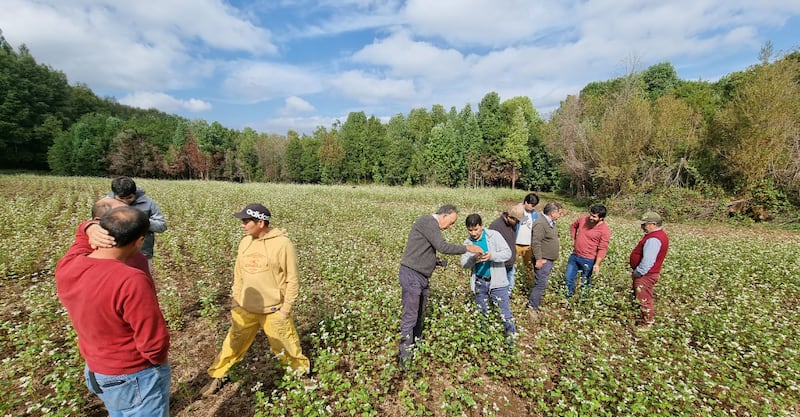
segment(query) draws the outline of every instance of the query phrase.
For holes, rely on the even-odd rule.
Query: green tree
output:
[[[555,162],[559,165],[566,180],[566,188],[572,193],[579,196],[592,195],[594,191],[591,175],[598,163],[597,156],[589,144],[589,132],[591,124],[582,122],[582,107],[581,100],[576,96],[571,95],[564,100],[553,114],[544,131],[544,142],[549,152],[555,156]]]
[[[558,176],[558,168],[552,164],[552,158],[543,145],[543,130],[544,122],[534,107],[530,98],[520,96],[506,100],[501,105],[501,113],[506,132],[510,132],[514,124],[514,117],[517,109],[522,109],[524,121],[527,126],[526,141],[524,145],[524,155],[519,158],[521,163],[518,179],[529,190],[549,191],[554,186]]]
[[[718,164],[709,164],[707,168],[722,170],[721,178],[729,191],[746,196],[751,195],[768,182],[773,183],[783,193],[796,196],[800,188],[800,98],[800,62],[785,57],[772,64],[760,65],[752,68],[730,101],[716,114],[705,148],[714,150],[709,157]]]
[[[653,123],[649,104],[642,96],[640,88],[633,75],[624,89],[612,97],[607,110],[597,129],[590,130],[588,140],[591,145],[591,150],[596,152],[597,165],[591,174],[598,185],[596,190],[601,198],[620,193],[648,191],[652,186],[639,183],[641,168],[640,163],[645,146],[651,139]]]
[[[506,173],[511,184],[511,188],[514,189],[523,166],[530,163],[528,150],[527,147],[529,130],[526,122],[523,108],[521,106],[516,109],[513,117],[508,135],[506,136],[504,145],[500,153],[500,157],[506,165]]]
[[[314,133],[314,137],[320,141],[319,154],[319,158],[321,171],[320,175],[322,184],[333,184],[343,182],[346,178],[345,163],[346,153],[344,148],[338,138],[338,133],[335,126],[329,131],[323,127],[319,127]]]
[[[414,144],[406,124],[406,120],[403,114],[398,114],[391,118],[386,127],[386,141],[388,142],[386,154],[384,161],[384,180],[386,184],[393,185],[413,184],[417,173],[412,170],[412,165]]]
[[[657,99],[653,107],[653,137],[645,152],[644,159],[650,164],[642,179],[663,186],[686,186],[693,180],[694,166],[694,158],[697,148],[702,122],[702,115],[685,102],[677,99],[671,94]]]
[[[441,104],[434,104],[431,109],[430,115],[434,126],[439,124],[444,123],[448,120],[448,115],[444,108]]]
[[[321,172],[319,154],[320,144],[320,140],[315,137],[310,137],[304,134],[301,139],[302,149],[302,154],[300,164],[302,166],[301,177],[301,181],[305,183],[319,183],[321,180]]]
[[[644,94],[651,100],[655,100],[674,90],[679,83],[677,72],[672,64],[668,62],[664,62],[650,66],[640,76],[644,86]]]
[[[97,97],[95,94],[86,84],[79,83],[69,88],[68,102],[65,116],[67,124],[73,123],[81,118],[83,115],[91,113],[108,113],[104,101]]]
[[[376,183],[380,183],[383,181],[384,169],[383,163],[387,150],[385,127],[378,118],[373,115],[367,121],[365,132],[365,139],[364,162],[370,171],[370,175],[369,179]]]
[[[164,153],[174,141],[176,131],[180,130],[186,121],[179,116],[171,115],[152,109],[136,113],[124,121],[124,129],[134,130],[148,142]],[[184,132],[188,135],[194,136],[196,140],[202,135],[204,127],[208,125],[202,120],[197,120],[188,123],[188,130]]]
[[[460,142],[464,150],[466,170],[467,170],[467,183],[473,187],[479,187],[484,185],[484,179],[482,175],[481,164],[482,151],[484,147],[483,142],[483,135],[481,131],[477,117],[473,112],[470,104],[466,104],[463,109],[459,112],[458,119],[459,120],[457,134],[461,138]]]
[[[102,176],[107,175],[108,157],[112,140],[121,129],[122,123],[120,119],[105,114],[91,113],[85,115],[68,129],[57,136],[53,145],[48,152],[48,161],[51,169],[55,174],[66,175]]]
[[[0,33],[0,165],[5,167],[45,169],[49,166],[47,153],[56,136],[62,129],[69,98],[69,87],[65,75],[46,66],[37,64],[24,44],[16,53]]]
[[[431,140],[426,144],[424,152],[424,160],[426,164],[427,179],[430,184],[437,185],[441,185],[451,187],[457,185],[463,176],[465,176],[465,166],[463,154],[458,151],[458,140],[455,128],[453,122],[449,121],[445,123],[436,125],[431,132]]]
[[[505,135],[506,126],[503,121],[503,115],[501,111],[500,96],[495,92],[490,92],[484,96],[479,105],[477,117],[482,134],[485,147],[484,153],[490,155],[498,155],[503,145],[503,139]]]
[[[259,139],[259,134],[251,128],[247,127],[244,131],[237,135],[234,139],[236,170],[234,174],[234,179],[245,182],[261,181],[264,180],[264,171],[260,164],[258,156],[256,152],[256,143]]]
[[[287,179],[292,182],[302,182],[302,177],[303,167],[302,163],[303,151],[303,145],[298,134],[294,131],[290,130],[288,133],[288,140],[286,150],[286,167]]]
[[[285,162],[287,141],[284,136],[273,134],[259,134],[256,138],[254,145],[254,149],[258,160],[258,165],[261,177],[261,181],[274,182],[286,181]]]
[[[432,115],[424,108],[415,108],[410,111],[406,119],[406,125],[412,141],[412,145],[409,149],[412,160],[409,174],[412,184],[422,181],[421,176],[426,169],[424,157],[423,155],[425,147],[430,139],[431,135],[431,131],[434,125]]]
[[[681,100],[703,115],[704,120],[710,118],[721,104],[722,99],[718,89],[715,89],[711,83],[704,81],[682,81],[678,83],[673,93],[675,97]]]
[[[350,112],[339,133],[339,138],[345,152],[345,170],[347,180],[358,183],[362,182],[370,177],[371,171],[369,161],[369,155],[367,155],[367,118],[364,112]]]

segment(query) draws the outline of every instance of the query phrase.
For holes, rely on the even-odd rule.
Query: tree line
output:
[[[705,194],[735,196],[770,209],[787,204],[800,205],[800,51],[775,54],[768,42],[761,50],[761,63],[713,82],[681,80],[668,61],[610,80],[589,83],[578,95],[567,97],[546,121],[541,117],[527,96],[502,100],[496,92],[488,92],[476,106],[416,108],[385,121],[356,111],[329,127],[320,126],[310,135],[289,131],[286,135],[229,129],[217,123],[124,106],[109,97],[99,98],[85,85],[70,86],[63,72],[38,64],[24,45],[15,51],[0,34],[0,163],[6,168],[47,169],[58,175],[124,175],[155,178],[338,184],[436,185],[451,187],[502,186],[541,191],[558,191],[599,199],[674,187],[697,190]]]

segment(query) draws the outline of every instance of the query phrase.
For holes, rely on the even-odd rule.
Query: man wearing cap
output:
[[[650,211],[644,214],[641,219],[641,227],[645,234],[630,254],[629,264],[632,269],[632,288],[633,294],[641,309],[641,330],[647,330],[654,322],[654,308],[653,297],[654,287],[660,276],[661,268],[669,246],[669,239],[662,227],[662,217],[657,213]]]
[[[606,255],[611,236],[611,232],[605,221],[607,210],[605,206],[598,204],[590,207],[589,214],[579,218],[570,225],[570,235],[573,241],[573,251],[568,259],[565,272],[566,296],[568,300],[574,295],[576,277],[580,270],[582,278],[582,287],[584,292],[589,290],[591,286],[591,278],[593,274],[599,272],[601,264]]]
[[[211,395],[220,388],[229,369],[243,358],[261,327],[267,336],[271,350],[283,364],[299,374],[309,373],[310,361],[302,352],[298,334],[290,312],[299,292],[299,283],[296,253],[293,245],[284,229],[270,227],[271,212],[261,204],[251,204],[232,216],[241,219],[241,225],[245,235],[239,245],[235,262],[232,295],[231,326],[218,355],[208,370],[212,380],[202,391],[203,396]]]
[[[440,207],[435,214],[424,215],[414,223],[409,233],[404,253],[401,259],[399,273],[399,280],[401,288],[402,313],[401,317],[398,362],[403,370],[412,361],[412,347],[416,341],[422,337],[423,323],[423,314],[427,301],[429,286],[429,279],[438,263],[436,256],[437,251],[446,254],[460,255],[467,252],[482,254],[483,250],[475,245],[457,245],[446,242],[441,231],[448,229],[457,221],[458,213],[457,208],[453,205],[447,204]]]
[[[511,207],[508,211],[504,211],[501,215],[490,224],[488,229],[498,231],[505,240],[511,251],[511,257],[505,261],[505,269],[509,283],[508,288],[509,296],[513,289],[515,281],[514,281],[516,258],[516,228],[523,216],[523,207],[516,205]]]

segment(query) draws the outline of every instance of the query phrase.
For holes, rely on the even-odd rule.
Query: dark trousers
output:
[[[540,303],[543,295],[548,283],[550,274],[554,265],[554,262],[546,259],[544,265],[539,269],[535,269],[535,283],[529,296],[528,307],[538,312]]]
[[[412,355],[411,348],[416,341],[422,337],[423,323],[423,315],[427,302],[429,286],[429,279],[415,270],[401,265],[399,272],[399,279],[402,291],[402,313],[400,327],[400,338],[398,360],[401,364],[407,363],[411,359]]]

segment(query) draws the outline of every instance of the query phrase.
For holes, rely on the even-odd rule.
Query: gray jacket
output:
[[[152,258],[154,253],[154,244],[155,242],[154,233],[160,233],[167,230],[166,220],[158,205],[150,197],[146,196],[144,190],[137,188],[136,193],[136,198],[130,206],[138,209],[148,215],[150,222],[150,228],[146,235],[140,251],[148,258]],[[114,198],[114,193],[109,193],[108,197]]]
[[[505,267],[505,263],[511,256],[511,251],[505,239],[500,233],[494,230],[484,228],[490,255],[490,260],[491,264],[490,269],[491,278],[490,285],[490,289],[505,287],[509,285]],[[461,255],[460,261],[462,266],[466,268],[471,268],[470,287],[473,293],[475,290],[475,282],[476,278],[475,271],[475,254],[467,252]],[[464,241],[464,245],[475,244],[472,240],[468,238]]]

